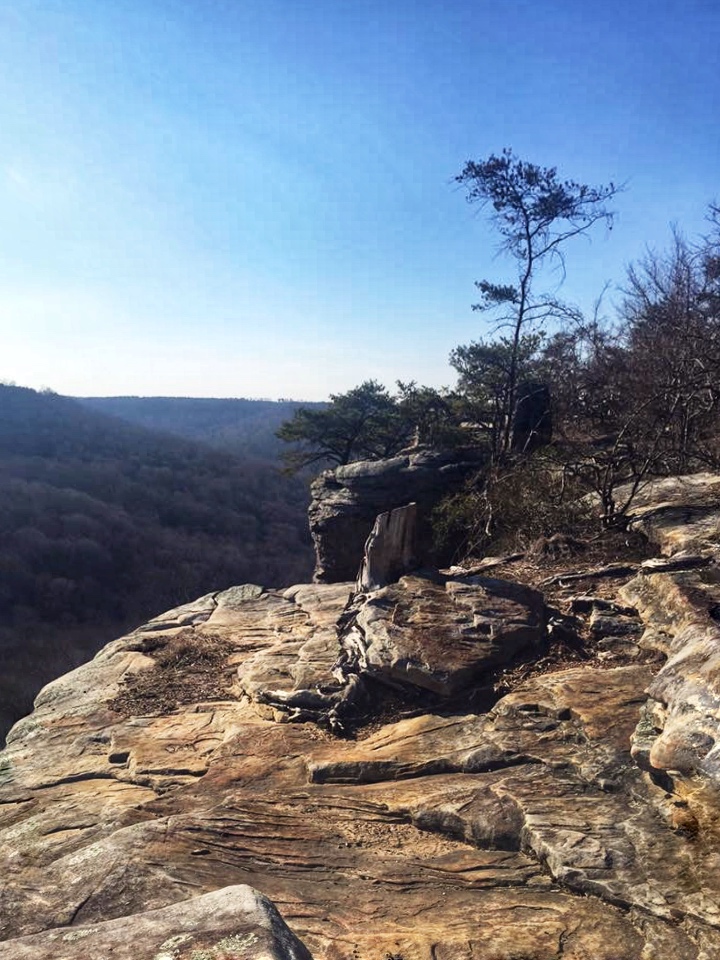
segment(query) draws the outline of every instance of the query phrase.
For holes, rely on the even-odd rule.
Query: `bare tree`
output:
[[[712,447],[716,432],[716,415],[720,398],[720,316],[718,312],[718,284],[713,275],[712,252],[705,242],[692,246],[675,229],[671,249],[665,254],[647,253],[640,263],[629,268],[623,310],[625,347],[631,363],[636,403],[647,404],[648,422],[665,424],[658,452],[665,462],[658,465],[667,472],[685,472],[700,464],[714,462]]]
[[[579,356],[565,338],[555,349],[566,384],[573,394],[565,398],[567,416],[560,455],[564,471],[600,496],[606,526],[624,523],[636,494],[650,477],[719,466],[718,413],[720,406],[720,273],[718,266],[716,234],[692,245],[675,229],[671,247],[666,253],[649,252],[628,270],[619,327],[614,333],[602,328],[592,342],[586,341]]]

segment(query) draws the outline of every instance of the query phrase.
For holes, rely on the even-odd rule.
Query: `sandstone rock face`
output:
[[[634,739],[633,753],[638,762],[688,798],[696,816],[715,819],[720,812],[708,792],[720,791],[720,482],[716,475],[700,474],[694,476],[657,481],[645,488],[633,504],[633,525],[659,546],[665,558],[646,562],[637,577],[623,588],[623,596],[639,610],[647,625],[641,644],[660,650],[667,660],[647,689],[650,696]]]
[[[365,594],[351,594],[352,584],[294,587],[280,596],[270,591],[244,610],[264,624],[270,644],[250,653],[238,667],[240,690],[274,719],[313,719],[337,729],[362,716],[368,719],[381,712],[391,691],[400,696],[408,707],[431,707],[461,696],[487,694],[498,669],[521,659],[533,659],[545,645],[545,609],[541,594],[517,584],[479,576],[403,576],[398,583]]]
[[[391,686],[395,684],[431,691],[443,697],[453,697],[472,686],[476,689],[491,678],[493,669],[510,663],[521,654],[528,658],[538,653],[544,644],[544,604],[541,596],[534,591],[509,582],[479,576],[438,578],[409,576],[360,600],[353,623],[343,634],[341,646],[347,659],[362,678],[373,678]]]
[[[548,613],[538,592],[507,581],[458,572],[455,576],[415,575],[359,596],[352,583],[303,585],[281,593],[248,586],[209,596],[164,615],[105,648],[93,661],[44,688],[33,714],[16,725],[0,758],[0,933],[4,955],[13,960],[307,960],[306,948],[318,960],[713,960],[720,957],[720,856],[716,824],[683,789],[683,778],[661,783],[632,760],[630,751],[641,714],[676,655],[677,625],[688,623],[680,596],[654,614],[634,586],[629,588],[647,619],[646,636],[672,655],[666,664],[594,659],[544,672],[541,663],[504,696],[492,693],[498,670],[544,653]],[[346,703],[361,704],[369,723],[345,738],[332,735],[332,712]],[[697,659],[686,700],[696,711],[702,684],[713,685],[712,672]],[[626,605],[583,596],[586,609],[630,618]],[[685,576],[682,572],[640,574],[647,580]],[[649,703],[673,711],[655,692]]]
[[[416,543],[417,535],[417,504],[411,503],[405,506],[383,513],[378,516],[366,542],[358,576],[356,586],[358,592],[368,592],[395,582],[404,574],[412,571],[420,565]]]
[[[364,546],[378,515],[413,502],[417,503],[418,527],[416,544],[421,560],[427,560],[430,548],[429,513],[443,496],[459,488],[482,464],[476,457],[418,449],[388,460],[356,462],[324,473],[313,482],[309,520],[316,553],[315,581],[329,583],[355,580],[363,555]]]

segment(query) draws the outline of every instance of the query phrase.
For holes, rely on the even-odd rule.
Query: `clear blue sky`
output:
[[[471,311],[475,278],[511,278],[511,265],[496,259],[493,232],[450,183],[465,163],[511,146],[521,157],[586,183],[627,182],[612,234],[603,229],[568,251],[565,297],[588,308],[606,281],[621,284],[625,266],[649,245],[662,248],[675,221],[691,236],[702,230],[707,201],[720,197],[720,3],[714,0],[306,0],[0,0],[0,378],[64,393],[324,398],[369,378],[451,384],[450,348],[488,333],[481,316]]]

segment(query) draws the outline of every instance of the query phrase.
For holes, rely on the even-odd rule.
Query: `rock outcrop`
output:
[[[352,584],[296,587],[279,594],[269,591],[243,607],[243,614],[257,617],[253,633],[266,640],[239,665],[238,676],[243,693],[255,703],[269,707],[274,719],[311,719],[337,730],[384,714],[388,699],[401,699],[407,708],[427,708],[466,697],[486,697],[499,670],[523,659],[534,659],[545,646],[545,608],[540,594],[519,584],[478,576],[443,576],[437,573],[402,577],[398,582],[365,594],[352,594]],[[218,600],[221,609],[226,609],[228,601],[223,593]]]
[[[623,597],[638,608],[647,626],[642,642],[659,650],[667,659],[648,688],[649,697],[634,742],[634,754],[639,763],[652,772],[665,775],[665,782],[674,781],[674,788],[686,795],[696,814],[714,819],[720,816],[720,658],[720,477],[701,473],[695,476],[652,482],[641,492],[633,506],[633,525],[657,545],[666,559],[646,561],[639,575],[623,588]]]
[[[313,960],[304,945],[291,933],[272,904],[249,886],[231,886],[185,901],[181,901],[166,907],[73,928],[50,929],[41,933],[12,939],[12,960],[88,960],[92,958],[111,957],[115,960],[136,960],[140,956],[151,957],[155,960],[294,960]]]
[[[418,448],[388,460],[355,462],[324,473],[312,483],[312,500],[309,512],[310,530],[315,545],[316,561],[314,578],[316,582],[332,583],[354,581],[362,558],[364,546],[379,514],[414,502],[417,506],[417,530],[415,544],[420,562],[427,563],[431,560],[430,512],[442,497],[457,490],[483,464],[477,451],[444,453]]]
[[[248,586],[214,594],[168,613],[105,648],[94,660],[43,689],[33,714],[15,726],[0,760],[0,937],[11,960],[308,960],[383,960],[717,960],[720,956],[720,841],[714,744],[717,740],[715,607],[720,601],[717,567],[720,477],[645,489],[632,520],[662,547],[662,556],[642,564],[615,564],[592,571],[558,571],[544,578],[552,597],[496,575],[514,568],[497,560],[491,572],[417,573],[358,595],[354,583],[302,585],[281,593]]]
[[[356,583],[357,592],[366,592],[383,587],[400,579],[403,574],[410,573],[420,565],[417,546],[417,504],[412,503],[378,515],[366,543]]]
[[[511,428],[511,447],[514,452],[528,453],[547,445],[552,441],[552,407],[550,390],[547,384],[534,381],[523,381],[518,385],[517,401]]]

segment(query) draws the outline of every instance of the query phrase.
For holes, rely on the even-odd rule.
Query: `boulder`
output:
[[[324,583],[343,582],[355,580],[363,557],[364,546],[379,514],[413,503],[417,505],[417,532],[415,546],[421,564],[433,562],[430,517],[432,510],[444,496],[458,490],[484,463],[478,451],[437,452],[418,448],[388,460],[355,462],[323,473],[311,485],[312,500],[309,510],[310,531],[315,545],[316,561],[314,581]]]
[[[338,625],[353,595],[354,584],[315,584],[292,587],[281,594],[269,591],[263,611],[256,612],[245,606],[246,616],[256,617],[253,629],[254,645],[239,661],[238,680],[240,689],[254,704],[268,707],[261,714],[280,721],[327,717],[340,700],[348,696],[345,679],[336,677],[334,671],[340,652]]]
[[[511,450],[517,453],[529,453],[550,443],[552,439],[552,411],[550,390],[547,384],[535,381],[523,381],[518,386],[516,404],[511,429]]]
[[[416,575],[402,577],[399,582],[376,591],[360,600],[353,620],[342,636],[345,669],[384,684],[433,693],[446,700],[472,688],[487,686],[493,680],[493,672],[521,657],[527,659],[537,656],[545,644],[545,606],[541,595],[526,587],[507,581],[478,576],[442,578]]]
[[[232,886],[159,909],[136,913],[131,916],[84,925],[55,928],[38,934],[12,939],[12,960],[97,960],[112,956],[113,960],[229,960],[236,957],[245,960],[313,960],[308,951],[287,927],[272,903],[249,886]]]

